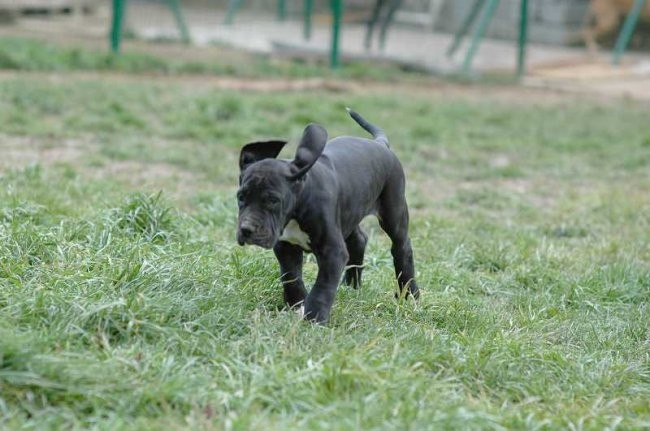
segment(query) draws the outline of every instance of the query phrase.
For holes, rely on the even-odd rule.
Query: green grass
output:
[[[424,91],[399,97],[391,94],[267,93],[217,91],[208,86],[100,81],[67,82],[15,77],[0,80],[0,364],[0,428],[55,429],[527,429],[638,429],[650,427],[650,130],[646,106],[629,102],[592,102],[576,99],[537,104],[491,97],[450,97]],[[396,302],[388,241],[371,219],[367,224],[370,240],[362,290],[340,288],[329,327],[308,325],[283,308],[277,266],[271,252],[235,245],[237,152],[245,142],[264,137],[290,137],[294,143],[306,121],[319,121],[332,135],[363,133],[344,113],[350,105],[386,130],[408,173],[408,197],[412,211],[411,233],[422,297],[418,304]],[[305,267],[309,285],[317,270],[311,256]]]
[[[356,61],[345,62],[339,70],[334,71],[330,70],[324,59],[309,61],[297,59],[275,59],[265,55],[244,54],[225,47],[213,47],[202,55],[179,55],[179,49],[173,45],[166,51],[164,43],[158,46],[159,54],[152,54],[138,48],[132,49],[124,48],[118,56],[108,51],[92,49],[80,44],[65,46],[41,40],[15,37],[0,37],[0,69],[30,71],[107,71],[127,73],[151,73],[161,75],[221,75],[248,78],[305,78],[326,76],[338,78],[360,78],[387,81],[406,78],[417,79],[425,75],[417,70],[407,71],[388,63],[376,62],[372,63]]]

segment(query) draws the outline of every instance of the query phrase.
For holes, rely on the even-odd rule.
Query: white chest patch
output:
[[[290,243],[299,246],[305,250],[310,250],[310,241],[309,237],[305,232],[301,230],[299,225],[295,219],[291,219],[284,229],[279,239]]]

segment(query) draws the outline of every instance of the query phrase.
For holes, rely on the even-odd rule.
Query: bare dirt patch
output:
[[[441,80],[433,77],[417,82],[395,82],[357,81],[327,78],[286,79],[282,78],[260,79],[227,77],[223,76],[187,75],[128,74],[116,72],[96,72],[92,71],[72,72],[42,72],[8,71],[0,71],[0,80],[31,79],[56,83],[60,82],[103,81],[142,83],[153,83],[178,86],[190,89],[219,89],[231,91],[263,92],[324,91],[339,93],[370,94],[387,94],[399,97],[414,95],[421,97],[431,97],[437,100],[485,100],[515,104],[548,106],[570,103],[579,100],[587,100],[608,102],[615,99],[598,94],[575,93],[561,89],[543,88],[532,88],[515,85],[478,85],[458,83]]]
[[[417,196],[421,196],[423,200],[430,203],[435,202],[435,209],[426,204],[423,208],[414,209],[414,213],[427,213],[431,212],[438,213],[446,213],[445,208],[448,203],[467,193],[480,195],[492,192],[500,196],[510,196],[542,212],[554,210],[568,191],[548,178],[494,178],[477,181],[421,180],[410,184],[416,184],[410,187]],[[464,205],[470,205],[467,201]]]
[[[21,169],[27,166],[36,164],[43,165],[52,165],[58,163],[73,163],[81,161],[86,153],[93,147],[92,143],[78,139],[73,139],[57,140],[45,138],[38,138],[26,136],[0,136],[0,145],[2,148],[2,158],[0,158],[0,170],[17,169]]]
[[[153,192],[164,189],[168,193],[181,196],[189,192],[194,193],[200,188],[205,188],[207,182],[197,175],[191,172],[166,163],[146,163],[129,160],[127,161],[111,161],[100,167],[85,170],[85,174],[94,179],[113,179],[130,188],[136,189],[142,189]]]
[[[0,173],[12,170],[21,170],[29,166],[38,165],[45,167],[51,167],[65,165],[72,167],[82,177],[97,180],[109,180],[118,182],[128,188],[155,192],[161,190],[179,197],[201,190],[207,189],[210,185],[207,179],[195,173],[167,163],[152,163],[130,160],[112,160],[99,157],[99,145],[90,139],[57,139],[20,136],[0,136],[0,147],[2,154],[0,161]]]

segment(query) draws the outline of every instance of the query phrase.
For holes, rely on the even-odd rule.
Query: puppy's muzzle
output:
[[[246,244],[257,245],[264,248],[272,248],[275,243],[273,236],[265,229],[259,228],[251,223],[245,221],[240,223],[237,234],[237,242],[242,246]]]
[[[240,246],[250,242],[254,235],[255,231],[255,227],[251,224],[246,222],[241,222],[237,234],[237,240]]]
[[[239,245],[243,245],[250,239],[253,234],[253,229],[247,226],[243,226],[245,227],[240,227],[238,231],[237,238]]]

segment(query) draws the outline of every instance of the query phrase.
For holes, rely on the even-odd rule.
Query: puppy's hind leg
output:
[[[408,233],[409,215],[404,193],[404,178],[401,170],[393,181],[389,181],[380,198],[380,204],[378,214],[380,225],[392,241],[391,253],[393,258],[400,294],[404,293],[404,289],[408,289],[407,293],[417,299],[419,295],[419,289],[415,280],[415,274],[413,253]]]
[[[361,276],[366,244],[367,244],[367,236],[358,225],[353,232],[348,237],[345,241],[349,256],[349,258],[345,272],[344,279],[345,284],[351,286],[356,289],[361,286]]]

